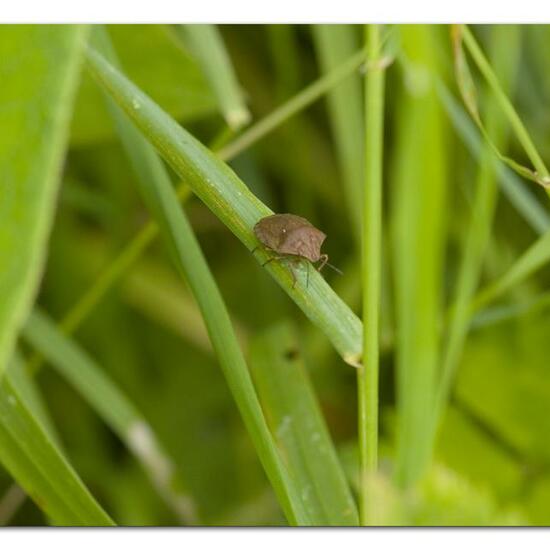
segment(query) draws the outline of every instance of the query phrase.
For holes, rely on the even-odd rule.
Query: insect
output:
[[[262,267],[274,260],[289,259],[294,262],[306,260],[313,263],[321,262],[317,268],[319,272],[326,264],[338,271],[335,267],[328,263],[328,254],[322,254],[320,248],[326,237],[324,233],[312,225],[307,219],[291,214],[275,214],[261,219],[254,227],[254,232],[259,241],[268,249],[278,254],[265,262]],[[290,270],[294,281],[293,288],[296,283],[296,277],[291,265]],[[308,273],[307,285],[309,281],[309,263],[307,263]]]

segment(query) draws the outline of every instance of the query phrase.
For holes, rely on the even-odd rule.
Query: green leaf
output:
[[[315,393],[300,355],[300,349],[294,335],[293,326],[283,321],[260,334],[252,342],[250,352],[250,363],[264,409],[272,432],[275,436],[279,447],[314,525],[358,525],[357,509],[320,409]]]
[[[174,510],[182,521],[190,523],[196,521],[192,503],[189,496],[178,492],[173,489],[174,466],[157,439],[150,425],[129,399],[85,352],[73,341],[63,335],[45,314],[35,309],[29,318],[23,332],[25,339],[42,354],[61,375],[75,388],[114,432],[121,438],[142,464],[160,494]]]
[[[60,171],[68,135],[69,124],[79,73],[85,36],[84,29],[78,26],[14,25],[3,27],[0,36],[0,108],[2,114],[2,130],[0,134],[0,179],[3,189],[0,200],[0,297],[0,375],[11,354],[16,336],[33,302],[43,267],[46,245],[53,217]]]
[[[57,525],[78,526],[106,526],[113,525],[112,521],[90,494],[77,475],[32,415],[27,405],[6,375],[0,382],[0,460],[10,473],[36,503]]]
[[[258,220],[273,213],[268,207],[259,201],[229,167],[218,159],[192,136],[182,128],[136,87],[94,50],[89,50],[88,57],[90,70],[98,80],[177,172],[223,223],[252,251],[259,245],[252,230]],[[317,271],[310,269],[309,286],[305,285],[307,265],[299,269],[299,283],[295,285],[289,269],[278,262],[270,262],[265,268],[300,307],[313,323],[317,324],[325,333],[346,362],[355,366],[359,365],[362,350],[361,323],[353,313],[336,295]],[[263,264],[270,256],[262,250],[257,250],[254,255],[258,262]]]
[[[437,61],[437,51],[440,47],[437,28],[424,25],[400,26],[406,65],[404,79],[406,83],[395,119],[397,140],[389,185],[392,190],[393,246],[396,316],[396,344],[398,415],[398,441],[396,474],[400,483],[406,486],[418,480],[425,470],[431,454],[429,428],[433,414],[438,364],[440,321],[444,278],[443,263],[447,232],[446,223],[446,189],[449,175],[445,142],[447,134],[442,112],[437,100],[435,80],[440,68]]]
[[[189,24],[191,25],[178,25],[179,34],[183,34],[192,52],[198,59],[203,71],[215,94],[226,122],[232,130],[238,130],[250,121],[251,116],[244,101],[243,95],[229,56],[224,44],[221,34],[216,25]]]

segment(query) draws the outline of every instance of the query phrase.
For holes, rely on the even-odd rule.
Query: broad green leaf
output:
[[[29,407],[14,388],[6,375],[0,382],[0,460],[18,483],[55,524],[71,526],[104,526],[113,525],[112,521],[90,494],[77,475],[30,412]]]
[[[0,35],[0,108],[2,115],[2,130],[0,134],[0,179],[3,191],[0,196],[0,314],[0,376],[12,352],[15,339],[34,299],[45,259],[45,249],[53,217],[56,196],[67,138],[72,107],[80,69],[85,36],[84,29],[78,26],[26,25],[3,26]]]
[[[357,509],[338,458],[301,356],[301,352],[291,324],[283,322],[270,328],[256,337],[251,344],[250,361],[254,377],[268,422],[304,503],[315,525],[358,525]]]

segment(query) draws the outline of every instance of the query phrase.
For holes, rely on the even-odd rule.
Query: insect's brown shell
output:
[[[327,236],[311,224],[307,219],[291,214],[275,214],[261,219],[254,227],[254,232],[259,241],[267,247],[278,253],[283,254],[294,255],[306,258],[312,262],[318,261],[321,256],[320,247]]]

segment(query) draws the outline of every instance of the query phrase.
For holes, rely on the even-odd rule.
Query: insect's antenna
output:
[[[343,275],[343,272],[331,264],[327,261],[325,264],[329,267],[331,268],[340,275]]]
[[[343,272],[328,262],[328,256],[327,254],[323,254],[319,258],[322,262],[318,268],[316,269],[320,272],[326,264],[330,267],[335,271],[341,275],[343,275]]]

